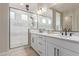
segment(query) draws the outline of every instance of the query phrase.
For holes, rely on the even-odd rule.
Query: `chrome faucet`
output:
[[[72,36],[73,32],[72,34],[70,27],[67,31],[66,27],[64,30],[64,34],[62,31],[62,35],[68,36],[66,35],[68,35],[68,31],[69,33],[70,31],[69,36]]]

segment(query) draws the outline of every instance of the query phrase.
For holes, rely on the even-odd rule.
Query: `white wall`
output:
[[[9,5],[4,3],[0,3],[0,53],[3,52],[10,50],[9,49]]]

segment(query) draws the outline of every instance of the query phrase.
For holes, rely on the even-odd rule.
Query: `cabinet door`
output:
[[[39,35],[37,41],[37,50],[39,51],[36,51],[40,54],[38,55],[45,56],[45,42],[44,37]]]
[[[31,46],[34,47],[35,41],[33,36],[31,39]]]
[[[31,37],[31,45],[33,49],[37,50],[37,36],[33,34]]]
[[[78,56],[78,54],[70,50],[64,48],[60,48],[59,55],[62,56]]]
[[[46,45],[47,49],[46,47],[46,55],[49,56],[56,56],[56,46],[50,42],[47,42]]]

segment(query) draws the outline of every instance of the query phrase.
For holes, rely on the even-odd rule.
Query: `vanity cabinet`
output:
[[[46,51],[45,48],[45,44],[46,46],[44,36],[37,35],[33,34],[32,36],[31,34],[31,47],[41,56],[45,56],[46,53],[44,52]]]
[[[46,45],[46,55],[49,56],[56,56],[56,45],[53,44],[49,42],[47,42]]]
[[[31,45],[33,48],[33,49],[37,51],[37,35],[31,35]]]
[[[46,54],[45,51],[45,40],[43,36],[38,36],[37,44],[38,48],[38,51],[37,52],[42,56]]]
[[[66,41],[58,38],[46,36],[37,34],[32,34],[31,37],[31,47],[41,56],[79,56],[79,52],[78,54],[79,50],[78,47],[79,45],[75,43]],[[73,46],[72,47],[72,45],[73,45]]]
[[[47,41],[46,44],[46,56],[78,56],[79,54],[76,53],[68,49],[64,48],[60,46],[56,46],[58,45],[52,43],[51,41]]]
[[[46,37],[47,39],[46,39],[46,54],[47,56],[79,56],[79,54],[78,53],[77,54],[75,50],[78,50],[76,49],[74,50],[74,48],[78,45],[74,46],[74,43],[71,44],[71,42],[67,42],[68,41],[61,40],[57,38],[53,38],[53,37]],[[73,44],[73,47],[71,48],[72,45]],[[75,44],[77,44],[75,43]],[[69,43],[70,43],[70,44]],[[77,52],[78,52],[78,51]]]

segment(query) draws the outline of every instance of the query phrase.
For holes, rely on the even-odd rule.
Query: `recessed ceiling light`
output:
[[[58,3],[53,3],[53,5],[56,5]]]
[[[53,3],[56,4],[58,3]]]
[[[23,6],[23,3],[20,3],[21,6]]]

